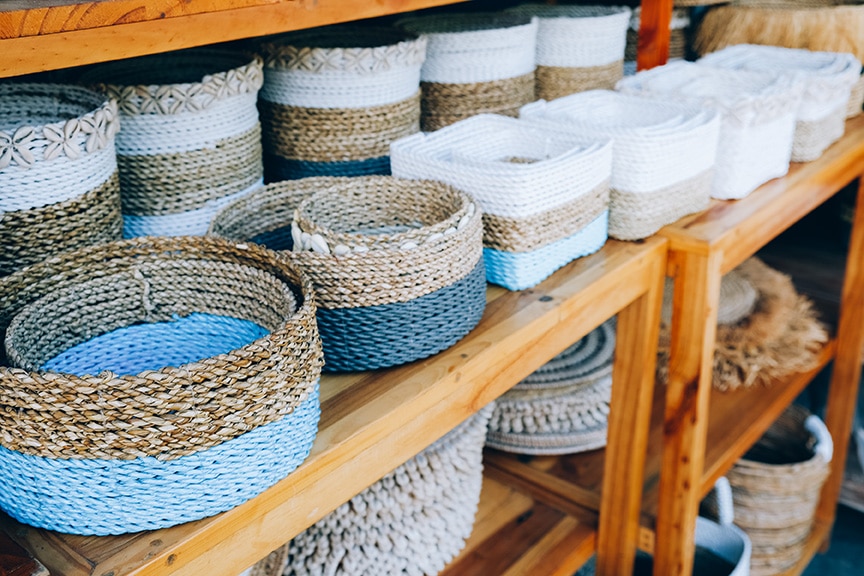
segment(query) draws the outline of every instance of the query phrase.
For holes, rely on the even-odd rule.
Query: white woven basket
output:
[[[613,139],[609,235],[622,240],[634,240],[651,235],[661,227],[687,214],[704,209],[709,199],[711,172],[714,166],[719,128],[719,115],[692,105],[665,103],[609,91],[588,91],[549,102],[541,101],[525,106],[520,112],[520,117],[548,131],[562,131],[583,137]]]
[[[618,89],[625,93],[701,106],[721,113],[722,123],[712,193],[713,197],[721,199],[738,199],[746,196],[764,182],[787,173],[792,149],[796,112],[801,99],[799,87],[791,78],[776,73],[727,70],[680,61],[639,73],[618,83]]]
[[[697,64],[739,70],[779,72],[790,76],[801,85],[802,99],[796,115],[797,124],[791,159],[800,162],[813,160],[819,157],[829,145],[844,134],[847,109],[853,87],[860,78],[861,64],[854,55],[770,46],[742,44],[728,47],[701,58]]]

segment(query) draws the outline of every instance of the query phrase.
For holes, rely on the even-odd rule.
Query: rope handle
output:
[[[815,453],[819,455],[824,459],[826,463],[832,461],[834,447],[831,435],[824,422],[818,417],[814,415],[809,415],[804,423],[805,428],[813,435],[816,441],[813,449]]]
[[[717,520],[720,525],[725,526],[733,525],[734,517],[734,506],[731,485],[725,476],[720,478],[715,482],[714,489],[717,506]]]

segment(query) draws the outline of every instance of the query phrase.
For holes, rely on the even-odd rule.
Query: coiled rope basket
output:
[[[0,281],[1,321],[9,324],[5,347],[13,367],[0,368],[0,506],[16,520],[38,527],[75,534],[102,535],[158,529],[216,514],[247,501],[286,476],[306,458],[316,435],[319,410],[317,386],[322,360],[310,280],[277,254],[254,245],[237,245],[221,239],[196,237],[150,238],[110,243],[66,253],[14,273]]]

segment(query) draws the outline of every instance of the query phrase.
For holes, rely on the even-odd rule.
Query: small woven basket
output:
[[[482,481],[482,449],[491,407],[487,406],[432,445],[341,506],[289,543],[289,562],[284,576],[317,576],[321,574],[348,576],[372,576],[405,574],[435,576],[460,552],[472,530],[479,501]]]
[[[522,381],[496,401],[485,445],[504,451],[522,454],[545,455],[576,453],[600,448],[606,445],[607,422],[612,382],[612,366],[615,344],[615,322],[611,320],[602,325]]]
[[[210,232],[242,240],[269,241],[268,247],[283,250],[293,248],[292,259],[311,276],[318,306],[318,319],[328,371],[368,370],[397,365],[430,356],[455,344],[478,323],[485,308],[485,273],[482,255],[482,216],[470,197],[440,182],[404,180],[386,176],[367,176],[353,178],[317,177],[269,185],[226,209],[217,216]]]
[[[754,45],[735,45],[705,56],[697,62],[703,65],[739,70],[764,71],[777,71],[790,76],[799,84],[802,95],[801,103],[797,111],[795,132],[791,156],[791,161],[802,162],[811,161],[821,156],[825,149],[844,134],[846,117],[853,86],[861,79],[861,63],[853,55]]]
[[[114,139],[119,127],[116,104],[96,93],[79,87],[53,84],[0,84],[0,245],[4,246],[0,260],[0,277],[54,254],[88,245],[121,239],[122,227]]]
[[[802,96],[796,82],[789,77],[778,73],[727,70],[703,66],[688,62],[676,62],[636,74],[619,82],[618,89],[625,93],[701,106],[720,112],[722,120],[711,195],[719,199],[739,199],[745,197],[763,183],[787,173],[792,152],[797,111]]]
[[[612,150],[611,141],[592,141],[560,133],[549,133],[515,119],[492,115],[478,115],[432,133],[420,134],[395,142],[391,147],[392,167],[395,177],[437,180],[454,186],[475,198],[483,211],[486,280],[516,291],[536,285],[559,268],[574,259],[597,251],[606,242]]]
[[[608,91],[588,91],[562,98],[552,102],[539,101],[523,108],[520,113],[521,118],[549,132],[562,131],[585,138],[613,138],[613,155],[608,233],[612,237],[622,240],[636,240],[646,237],[683,216],[704,209],[708,204],[719,130],[719,118],[716,113],[692,106],[665,103]]]
[[[536,98],[551,100],[574,93],[594,89],[612,89],[623,76],[623,63],[627,32],[632,11],[626,7],[587,6],[532,4],[524,4],[507,10],[507,12],[539,17],[536,60]]]
[[[102,535],[157,529],[209,516],[240,504],[282,479],[306,458],[316,434],[319,409],[317,385],[322,359],[310,281],[276,253],[251,245],[237,245],[215,238],[185,237],[135,239],[90,247],[59,255],[5,277],[0,284],[1,321],[9,323],[5,346],[13,368],[0,367],[0,483],[0,508],[23,523],[68,533]]]
[[[152,235],[172,236],[204,234],[214,213],[222,206],[262,184],[261,132],[256,104],[258,90],[263,82],[262,64],[259,58],[224,49],[198,48],[98,65],[84,74],[79,81],[91,85],[118,101],[123,128],[116,139],[125,237]]]
[[[674,8],[670,22],[670,35],[668,51],[669,60],[684,59],[687,53],[689,28],[691,23],[688,9],[683,8]],[[633,10],[626,36],[625,61],[635,62],[637,58],[638,40],[638,35],[640,24],[641,7],[636,6]],[[698,0],[702,3],[709,4],[711,0]]]
[[[862,74],[853,86],[850,92],[850,97],[846,112],[847,119],[858,115],[862,113],[862,107],[864,107],[864,76]]]
[[[266,178],[270,182],[314,176],[354,176],[374,174],[389,174],[388,148],[391,141],[420,131],[420,68],[425,58],[426,39],[394,28],[362,27],[354,25],[291,33],[266,42],[261,48],[265,58],[265,79],[260,104],[263,125]]]
[[[490,13],[466,13],[421,16],[400,20],[397,25],[428,38],[427,58],[421,71],[422,107],[421,127],[423,131],[432,131],[479,113],[494,113],[516,116],[520,107],[534,100],[535,80],[535,52],[538,22],[536,18],[514,14]]]

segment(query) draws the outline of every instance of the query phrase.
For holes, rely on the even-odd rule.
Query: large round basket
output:
[[[114,140],[119,126],[116,103],[110,102],[103,96],[82,88],[67,85],[15,83],[0,85],[0,244],[4,248],[0,260],[0,277],[57,253],[92,244],[121,239],[122,225]]]
[[[432,133],[420,134],[395,142],[391,149],[393,174],[400,177],[443,181],[475,197],[483,211],[484,246],[487,280],[514,291],[534,286],[569,261],[596,251],[603,246],[607,238],[609,188],[612,160],[612,146],[609,140],[589,140],[560,132],[551,133],[515,119],[493,115],[478,115]]]
[[[260,102],[264,132],[265,175],[269,182],[313,176],[353,176],[373,174],[389,174],[389,145],[392,140],[420,131],[420,68],[425,58],[426,39],[395,28],[347,26],[338,26],[317,30],[291,33],[266,42],[260,47],[265,58],[265,79]]]
[[[85,73],[80,81],[92,85],[118,101],[122,124],[117,140],[125,237],[149,235],[204,235],[213,215],[220,207],[262,184],[261,132],[256,104],[258,90],[263,82],[262,65],[259,58],[224,49],[201,48],[125,60],[99,65]]]
[[[10,321],[5,345],[13,368],[0,367],[0,466],[0,508],[23,523],[66,533],[104,535],[162,528],[216,514],[252,498],[287,475],[306,458],[316,435],[319,407],[317,386],[322,360],[310,281],[276,253],[254,245],[236,245],[219,238],[151,238],[110,243],[66,253],[7,276],[0,285],[3,322]]]
[[[399,20],[399,26],[428,38],[427,57],[421,72],[422,104],[421,127],[423,131],[432,131],[479,113],[494,113],[516,116],[520,107],[534,100],[537,20],[526,15],[494,13],[467,13],[420,16]]]
[[[397,179],[386,175],[349,178],[318,177],[271,184],[219,213],[210,232],[238,239],[262,242],[275,249],[294,249],[290,257],[310,275],[315,289],[326,371],[368,370],[397,365],[430,356],[455,344],[478,323],[485,308],[485,273],[482,255],[482,215],[471,198],[444,183]]]

